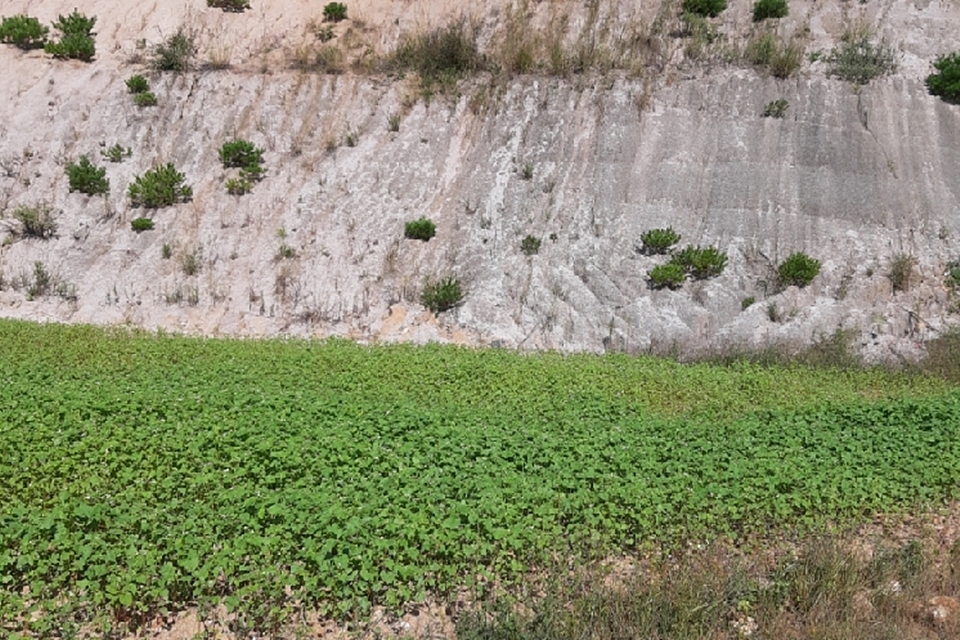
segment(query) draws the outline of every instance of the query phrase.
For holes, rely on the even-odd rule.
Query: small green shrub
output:
[[[43,50],[57,58],[76,59],[89,62],[95,56],[95,43],[93,29],[96,22],[96,17],[88,17],[75,11],[66,17],[60,15],[53,26],[61,34],[59,40],[46,43]]]
[[[819,261],[801,252],[795,252],[786,258],[776,269],[777,281],[781,287],[792,286],[805,287],[818,275],[821,265]]]
[[[173,251],[172,247],[169,243],[165,243],[162,245],[162,249],[161,253],[162,259],[171,259]]]
[[[829,67],[829,74],[859,85],[864,85],[876,78],[896,70],[896,50],[885,43],[873,44],[870,40],[872,33],[867,27],[860,27],[846,31],[840,44],[832,50],[826,60]]]
[[[799,68],[802,60],[803,50],[797,43],[783,43],[772,33],[764,33],[749,40],[744,51],[744,59],[751,64],[764,68],[772,75],[779,78],[786,78],[794,74]]]
[[[754,304],[755,304],[756,300],[755,296],[749,296],[742,299],[741,304],[741,310],[745,310]]]
[[[240,13],[250,8],[250,4],[249,0],[207,0],[207,6],[213,8],[219,8],[225,12],[233,12]]]
[[[647,255],[663,255],[668,253],[674,245],[680,241],[681,236],[671,228],[659,228],[646,231],[640,237],[642,243],[641,252]]]
[[[145,77],[139,74],[137,74],[127,79],[125,83],[130,93],[135,94],[139,94],[149,90],[149,84]]]
[[[671,263],[678,265],[688,274],[695,279],[700,280],[718,276],[724,269],[728,260],[727,254],[713,247],[698,247],[688,246],[672,256]]]
[[[463,293],[460,280],[452,277],[448,277],[438,281],[426,283],[421,295],[421,301],[424,306],[436,314],[446,311],[460,304],[463,299]]]
[[[189,200],[192,196],[192,188],[184,184],[186,176],[176,170],[172,163],[168,163],[149,170],[141,176],[137,176],[128,189],[128,194],[134,207],[158,208],[172,205],[178,202]]]
[[[122,162],[125,157],[129,157],[132,153],[131,148],[125,148],[117,142],[108,149],[101,151],[101,155],[112,163],[117,163]]]
[[[21,223],[20,234],[21,236],[41,239],[48,239],[54,237],[57,229],[57,225],[51,208],[45,205],[33,206],[22,205],[14,209],[11,216]]]
[[[11,17],[4,17],[0,23],[0,42],[11,44],[23,50],[35,49],[44,47],[49,31],[47,27],[43,26],[37,18],[25,15],[16,15]]]
[[[323,7],[323,15],[324,21],[333,22],[339,22],[347,18],[347,7],[344,3],[336,2],[330,2]]]
[[[192,251],[185,251],[179,256],[180,267],[185,276],[193,276],[198,274],[201,269],[201,256],[199,250],[196,249]]]
[[[691,59],[697,59],[703,54],[707,47],[720,37],[717,28],[708,18],[698,14],[684,12],[680,18],[681,29],[678,35],[689,39],[684,48],[685,55]]]
[[[526,162],[521,169],[521,177],[525,180],[532,180],[534,173],[534,166],[531,162]]]
[[[726,8],[727,4],[726,0],[684,0],[682,4],[682,12],[696,14],[707,17],[715,17],[721,13]]]
[[[945,280],[947,286],[954,291],[960,290],[960,259],[946,263]]]
[[[762,117],[766,118],[770,117],[780,119],[784,117],[786,112],[789,107],[789,104],[787,100],[781,98],[767,104],[762,114]]]
[[[953,103],[960,103],[960,51],[941,56],[932,64],[938,72],[928,76],[925,81],[928,91],[933,95],[939,96],[945,101]]]
[[[398,113],[394,113],[389,116],[388,121],[388,130],[391,132],[399,132],[401,119],[401,115]]]
[[[275,259],[278,261],[288,259],[292,259],[296,258],[297,254],[296,250],[292,247],[286,244],[287,243],[282,243],[278,249]]]
[[[476,29],[469,28],[465,21],[460,20],[426,33],[403,38],[397,48],[386,60],[386,68],[396,70],[415,70],[427,84],[453,81],[467,73],[483,69],[483,59],[478,49]]]
[[[134,97],[134,102],[136,106],[141,108],[145,107],[156,106],[158,102],[156,95],[150,91],[144,91],[146,92],[137,93]]]
[[[233,195],[243,195],[248,193],[252,190],[252,186],[251,182],[241,177],[242,178],[229,178],[225,185],[228,194]]]
[[[242,168],[255,164],[260,165],[263,161],[263,157],[264,150],[257,148],[252,142],[242,139],[236,139],[223,143],[219,151],[219,158],[225,168],[237,167]]]
[[[435,236],[436,232],[436,226],[432,221],[424,217],[419,218],[419,219],[405,223],[404,234],[404,238],[420,240],[426,242]]]
[[[197,53],[193,35],[181,27],[177,32],[155,47],[153,52],[152,65],[155,69],[162,71],[184,72],[190,69],[193,56]]]
[[[241,179],[251,182],[258,182],[264,177],[266,169],[261,164],[253,162],[241,168],[240,173]]]
[[[528,256],[534,255],[538,253],[542,243],[542,239],[531,235],[526,235],[521,242],[521,251]]]
[[[147,217],[139,217],[131,220],[131,226],[132,230],[138,233],[154,229],[154,223],[152,219]]]
[[[786,0],[757,0],[753,7],[753,22],[759,22],[772,18],[781,18],[788,15],[788,8]]]
[[[890,266],[889,278],[894,292],[908,291],[912,279],[916,262],[916,258],[906,253],[899,253],[892,258]]]
[[[681,265],[671,262],[665,264],[656,266],[649,271],[648,276],[649,282],[652,288],[657,289],[668,288],[672,290],[680,288],[683,284],[687,277],[685,269]]]
[[[70,192],[79,191],[89,195],[104,194],[109,191],[109,181],[106,177],[106,168],[96,167],[86,155],[82,155],[78,162],[69,164],[66,168],[66,173],[68,177]]]

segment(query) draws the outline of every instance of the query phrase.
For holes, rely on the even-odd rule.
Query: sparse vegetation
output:
[[[129,92],[133,94],[139,94],[148,91],[150,87],[146,78],[143,75],[137,74],[132,76],[125,81],[126,86]]]
[[[158,102],[156,95],[150,91],[144,91],[146,92],[137,93],[134,97],[134,102],[136,106],[141,108],[146,107],[156,106]]]
[[[819,274],[821,263],[817,260],[801,252],[795,252],[789,256],[777,267],[776,272],[778,284],[783,287],[791,286],[806,287]]]
[[[172,246],[168,243],[163,243],[162,247],[161,254],[162,259],[170,259],[173,254],[173,250]]]
[[[898,292],[907,291],[910,286],[916,264],[916,257],[905,253],[899,253],[893,257],[890,263],[890,270],[888,276],[894,292]]]
[[[753,7],[753,22],[760,22],[767,19],[781,18],[788,15],[788,6],[786,0],[757,0]]]
[[[960,259],[951,261],[946,264],[945,281],[947,285],[951,290],[956,291],[960,290]]]
[[[417,220],[406,222],[404,229],[404,237],[408,239],[414,239],[426,242],[435,236],[436,232],[436,226],[432,221],[424,217],[417,219]]]
[[[398,113],[394,113],[389,116],[388,121],[388,131],[393,132],[399,132],[401,120],[401,115]]]
[[[931,74],[926,78],[925,83],[930,93],[940,97],[946,102],[955,103],[960,103],[960,51],[941,56],[933,63],[936,73]]]
[[[201,257],[199,249],[196,249],[192,251],[183,251],[179,257],[179,261],[181,269],[184,275],[189,276],[195,276],[201,271]]]
[[[177,171],[172,163],[167,163],[150,169],[141,176],[137,176],[133,183],[129,185],[128,194],[134,207],[158,208],[169,206],[180,202],[189,200],[192,196],[192,188],[185,184],[185,175]]]
[[[428,281],[424,286],[421,296],[421,303],[436,314],[449,310],[461,304],[463,296],[461,281],[453,277],[447,277],[436,281]]]
[[[4,17],[0,23],[0,42],[11,44],[23,50],[35,49],[44,47],[50,30],[39,22],[37,18],[25,15],[16,15],[9,17]]]
[[[184,72],[191,68],[193,58],[197,51],[193,34],[181,26],[173,35],[154,47],[151,63],[154,68],[161,71]]]
[[[223,143],[218,153],[221,162],[225,168],[238,167],[242,168],[255,164],[262,164],[264,150],[256,147],[252,142],[242,139],[235,139]]]
[[[652,288],[657,289],[667,288],[673,290],[680,288],[685,282],[687,277],[686,270],[679,264],[672,262],[656,266],[649,271],[648,278],[650,284]]]
[[[207,0],[207,6],[213,8],[218,8],[226,12],[232,12],[239,13],[251,8],[249,0]]]
[[[43,204],[32,206],[22,205],[15,208],[12,212],[12,217],[20,223],[19,235],[30,238],[45,239],[53,238],[57,230],[57,224],[54,218],[53,211],[49,206]]]
[[[60,34],[59,40],[48,42],[43,46],[46,52],[58,58],[77,59],[88,62],[95,56],[95,42],[93,28],[96,22],[96,17],[88,17],[75,10],[68,16],[59,15],[53,26]]]
[[[109,181],[106,177],[106,169],[102,167],[97,167],[83,154],[78,162],[67,165],[66,172],[68,179],[70,192],[79,191],[88,195],[106,194],[109,190]]]
[[[330,2],[323,7],[323,17],[325,21],[332,22],[339,22],[347,18],[347,7],[344,3],[336,2]]]
[[[123,161],[123,159],[132,155],[132,149],[124,147],[117,142],[108,149],[101,151],[101,155],[109,161],[113,163],[118,163]]]
[[[531,235],[526,235],[521,242],[521,250],[523,254],[529,256],[538,254],[542,243],[541,238]]]
[[[228,178],[225,184],[226,191],[231,195],[244,195],[248,193],[252,190],[252,183],[242,177],[237,178],[233,177],[232,178]]]
[[[755,296],[747,296],[741,300],[741,310],[745,310],[754,304],[755,304],[756,300]]]
[[[648,255],[663,255],[668,253],[675,245],[679,243],[681,236],[672,229],[668,227],[649,230],[642,233],[640,237],[642,246],[640,248],[641,253]]]
[[[698,247],[688,246],[674,254],[671,258],[671,263],[678,265],[689,275],[696,280],[708,279],[720,275],[726,266],[728,259],[727,254],[714,247]]]
[[[483,58],[478,50],[476,29],[468,25],[466,21],[460,20],[426,33],[403,37],[398,46],[385,62],[386,70],[411,70],[419,74],[425,91],[431,91],[433,86],[438,83],[446,89],[451,89],[464,74],[482,69],[484,65]]]
[[[754,37],[749,40],[744,51],[744,59],[749,63],[767,70],[772,75],[779,78],[785,78],[789,77],[799,70],[803,54],[802,47],[796,42],[785,43],[779,40],[775,34],[767,32]]]
[[[148,217],[139,217],[131,220],[131,226],[132,230],[138,233],[154,229],[154,223],[152,219]]]
[[[708,17],[715,17],[725,10],[727,5],[726,0],[683,0],[682,9],[684,13],[690,13]]]
[[[767,118],[771,117],[773,118],[782,119],[785,115],[788,108],[789,108],[789,104],[787,100],[781,98],[767,104],[762,114],[762,117]]]
[[[522,179],[530,181],[533,177],[534,173],[534,165],[530,162],[526,162],[521,168],[521,175]]]
[[[897,66],[896,51],[893,47],[884,43],[874,44],[871,40],[873,33],[867,26],[860,26],[847,31],[843,36],[840,44],[832,50],[826,59],[829,69],[829,74],[859,85],[866,85],[872,80],[895,71]]]

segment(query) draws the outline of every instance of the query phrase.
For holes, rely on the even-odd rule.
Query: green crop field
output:
[[[639,550],[680,540],[808,527],[937,504],[960,495],[960,391],[934,378],[881,371],[679,364],[664,360],[615,356],[535,354],[435,346],[362,346],[345,342],[207,340],[112,330],[0,321],[0,631],[41,636],[71,621],[135,622],[151,612],[222,602],[252,627],[270,627],[304,606],[332,616],[362,613],[377,603],[392,608],[490,576],[510,581],[547,556]]]

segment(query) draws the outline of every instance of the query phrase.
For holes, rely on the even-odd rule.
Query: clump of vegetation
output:
[[[336,2],[330,2],[324,6],[323,15],[324,20],[330,22],[339,22],[347,18],[347,7],[344,3]]]
[[[137,176],[133,183],[129,185],[128,192],[133,207],[158,208],[172,205],[178,202],[189,200],[192,196],[192,188],[185,184],[185,175],[177,171],[172,163],[168,163],[150,169],[141,176]]]
[[[889,278],[894,292],[908,291],[913,276],[916,260],[914,256],[904,253],[899,253],[892,258],[890,266]]]
[[[58,16],[58,20],[53,23],[53,27],[60,32],[59,40],[46,43],[43,50],[57,58],[77,59],[89,62],[95,56],[95,43],[93,29],[96,22],[96,17],[88,17],[75,10],[69,16]]]
[[[753,7],[753,22],[760,22],[767,19],[781,18],[788,15],[788,8],[786,0],[757,0]]]
[[[184,72],[189,70],[197,50],[193,34],[182,27],[166,40],[155,47],[153,52],[152,65],[155,69],[162,71]]]
[[[829,68],[829,74],[859,85],[863,85],[880,76],[894,72],[897,66],[895,48],[884,43],[874,44],[871,40],[873,34],[867,26],[861,26],[847,31],[843,36],[840,44],[831,51],[826,60]]]
[[[406,222],[404,229],[404,237],[408,239],[414,239],[426,242],[435,236],[436,232],[436,227],[432,220],[422,217],[417,220]]]
[[[485,65],[478,48],[476,29],[469,26],[463,19],[426,33],[403,38],[397,48],[387,59],[385,64],[388,70],[410,70],[418,73],[427,90],[438,82],[447,89],[453,86],[460,77],[468,73],[481,70]]]
[[[132,230],[138,233],[154,229],[154,221],[148,217],[139,217],[131,220],[131,226]]]
[[[265,173],[265,169],[262,164],[264,150],[256,147],[252,142],[242,139],[236,139],[223,143],[218,153],[220,160],[225,168],[240,168],[240,176],[227,179],[226,188],[231,195],[242,195],[250,192],[254,183],[262,179]]]
[[[463,299],[463,293],[460,279],[452,277],[447,277],[437,281],[428,281],[425,285],[421,294],[421,303],[435,314],[441,313],[459,305]]]
[[[401,116],[399,113],[394,113],[389,116],[388,121],[388,131],[393,132],[399,132],[400,128]]]
[[[682,12],[695,14],[707,17],[716,17],[726,8],[727,4],[726,0],[684,0],[682,4]]]
[[[37,18],[25,15],[16,15],[9,17],[4,17],[0,23],[0,42],[11,44],[23,50],[35,49],[44,47],[50,30],[39,22]]]
[[[745,310],[754,304],[755,304],[756,300],[755,296],[747,296],[741,300],[741,310]]]
[[[946,283],[949,288],[955,291],[960,290],[960,259],[951,261],[946,264],[946,271],[945,273]]]
[[[686,270],[679,264],[672,262],[656,266],[649,271],[648,278],[651,288],[658,289],[668,288],[672,290],[680,288],[686,280],[687,276]]]
[[[684,48],[684,54],[691,59],[697,59],[704,53],[705,49],[719,37],[719,33],[716,27],[708,18],[696,13],[684,12],[680,18],[681,29],[679,35],[690,39]]]
[[[207,0],[207,6],[213,8],[219,8],[225,12],[233,12],[240,13],[250,8],[250,4],[249,0]]]
[[[191,251],[183,251],[179,257],[179,261],[182,272],[187,276],[196,276],[200,271],[202,266],[201,259],[201,254],[198,248]]]
[[[54,237],[57,229],[57,225],[51,208],[45,204],[33,206],[21,205],[13,210],[12,217],[20,223],[20,236],[41,239],[48,239]]]
[[[521,242],[521,250],[523,254],[529,256],[538,254],[542,243],[541,238],[531,235],[526,235]]]
[[[122,162],[125,157],[130,157],[132,154],[132,149],[124,147],[118,143],[116,143],[106,150],[101,150],[101,155],[109,161],[113,163],[117,163]]]
[[[724,269],[728,260],[727,254],[714,247],[698,247],[688,246],[673,255],[670,262],[679,266],[689,275],[695,279],[700,280],[718,276]]]
[[[534,165],[530,162],[526,162],[521,168],[521,175],[522,179],[529,181],[533,178],[534,172]]]
[[[643,254],[650,255],[663,255],[669,253],[673,246],[679,243],[681,236],[669,227],[649,230],[642,233],[640,237],[642,245],[640,249]]]
[[[930,93],[940,97],[946,102],[955,103],[960,103],[960,51],[941,56],[932,64],[937,72],[930,75],[926,78],[925,83]]]
[[[134,97],[134,104],[138,107],[142,108],[145,107],[156,106],[158,102],[156,95],[150,91],[144,91],[146,92],[137,93]]]
[[[242,177],[232,177],[227,179],[225,186],[227,193],[231,195],[244,195],[248,193],[252,190],[252,183]]]
[[[786,258],[776,269],[777,282],[781,286],[797,286],[802,288],[808,285],[819,273],[821,266],[821,262],[801,252],[795,252]]]
[[[783,43],[772,33],[765,33],[750,39],[744,51],[744,58],[751,64],[765,69],[772,75],[781,79],[789,77],[799,70],[803,53],[802,47],[795,42]]]
[[[66,168],[66,173],[68,177],[70,192],[79,191],[89,195],[104,194],[109,191],[109,181],[106,177],[106,168],[97,167],[83,154],[78,162],[69,164]]]
[[[139,94],[149,90],[149,84],[146,78],[139,74],[132,76],[125,81],[126,86],[131,94]]]
[[[767,104],[762,114],[762,117],[766,118],[770,117],[780,119],[784,117],[789,106],[789,104],[787,100],[781,98]]]

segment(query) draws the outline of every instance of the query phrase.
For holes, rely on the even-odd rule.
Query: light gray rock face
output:
[[[491,93],[484,77],[466,82],[460,99],[408,103],[411,83],[358,76],[324,76],[284,71],[264,75],[227,71],[151,77],[160,105],[138,110],[123,84],[136,67],[61,63],[4,47],[0,53],[9,92],[0,109],[0,211],[45,202],[56,210],[60,230],[54,240],[16,239],[14,221],[3,220],[7,240],[0,252],[0,314],[9,317],[143,326],[222,335],[341,335],[370,340],[434,340],[570,351],[678,349],[683,352],[784,343],[798,347],[840,329],[852,331],[870,361],[916,356],[923,342],[950,325],[953,300],[943,278],[946,262],[960,258],[960,108],[927,95],[922,80],[943,43],[940,24],[960,25],[957,4],[891,2],[873,22],[903,49],[900,72],[858,88],[826,76],[823,63],[805,63],[798,77],[779,81],[742,67],[718,64],[660,78],[651,94],[645,82],[614,74],[598,79],[522,77]],[[729,253],[729,264],[721,276],[673,290],[651,290],[646,273],[665,258],[641,255],[636,249],[643,231],[669,225],[682,235],[681,244],[714,245]],[[128,223],[146,212],[130,207],[126,186],[152,165],[169,160],[185,173],[194,191],[193,201],[151,212],[156,230],[135,234]],[[236,136],[264,147],[267,177],[243,197],[227,195],[217,149]],[[63,167],[83,153],[107,167],[112,190],[106,198],[69,193]],[[436,318],[418,303],[425,279],[459,276],[467,293],[463,305]],[[777,291],[772,268],[795,250],[820,259],[823,270],[808,288]],[[29,300],[24,286],[38,260],[67,286],[73,300],[52,296]],[[828,49],[847,18],[807,7],[812,41]],[[917,258],[909,290],[895,293],[887,274],[898,253]],[[403,239],[403,223],[422,216],[435,220],[439,233],[427,243]],[[132,157],[117,165],[100,159],[100,150],[114,142],[133,149]],[[790,104],[784,119],[760,117],[765,105],[781,97]],[[538,255],[525,256],[519,244],[528,233],[543,239]],[[199,274],[185,275],[181,258],[192,253],[201,260]],[[403,114],[398,133],[386,126],[394,113]],[[295,249],[295,257],[278,256],[281,244]]]

